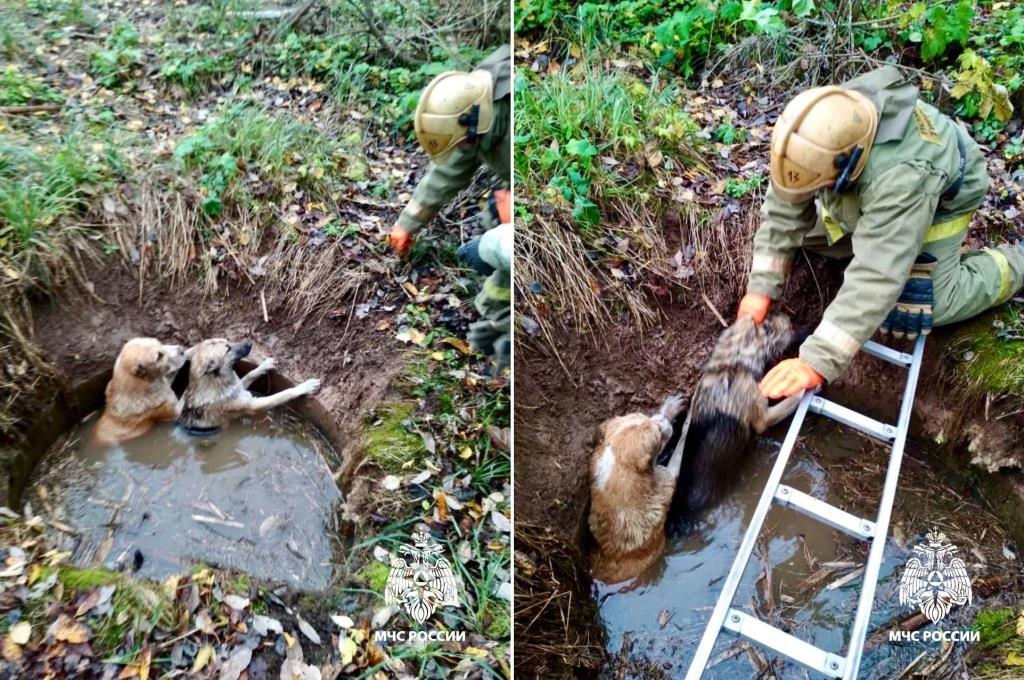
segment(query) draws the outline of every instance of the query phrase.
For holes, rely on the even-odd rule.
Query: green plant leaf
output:
[[[793,11],[796,16],[801,18],[809,16],[816,8],[815,0],[794,0],[792,7]]]
[[[571,139],[566,145],[566,152],[571,155],[583,158],[591,158],[597,155],[598,151],[597,147],[588,140],[584,139]]]

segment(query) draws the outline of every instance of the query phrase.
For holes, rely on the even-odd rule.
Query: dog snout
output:
[[[238,358],[243,358],[248,356],[252,349],[252,342],[243,342],[241,343],[236,343],[232,348],[233,354]]]

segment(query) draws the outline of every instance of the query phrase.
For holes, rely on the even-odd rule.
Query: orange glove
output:
[[[387,238],[388,243],[399,255],[403,255],[408,251],[412,244],[412,235],[401,227],[396,225],[392,229]]]
[[[512,203],[510,190],[502,189],[496,189],[494,193],[500,224],[509,224],[512,220]]]
[[[759,384],[759,389],[764,396],[770,399],[777,399],[794,395],[804,390],[811,390],[821,385],[824,381],[824,377],[808,364],[799,358],[793,358],[782,361],[769,371]]]
[[[760,325],[764,320],[768,311],[771,301],[768,296],[759,293],[747,292],[741,300],[737,313],[737,319],[744,314],[748,315],[754,320],[755,324]]]

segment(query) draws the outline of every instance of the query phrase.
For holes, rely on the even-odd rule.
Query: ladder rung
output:
[[[780,484],[775,493],[775,499],[780,505],[791,507],[832,527],[864,540],[869,540],[874,536],[875,528],[874,523],[851,514],[794,488]]]
[[[741,611],[730,608],[725,621],[724,627],[750,640],[754,641],[811,669],[831,677],[838,678],[842,676],[845,662],[844,658],[820,649]]]
[[[811,399],[810,411],[823,415],[878,439],[883,442],[888,443],[894,442],[896,437],[896,428],[866,416],[846,407],[818,396]]]
[[[862,349],[865,353],[893,364],[901,366],[905,368],[909,368],[913,361],[912,355],[896,350],[876,342],[868,340],[862,345]]]

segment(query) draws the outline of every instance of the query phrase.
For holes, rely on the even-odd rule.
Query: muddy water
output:
[[[112,448],[95,446],[89,435],[96,419],[89,420],[47,453],[34,476],[26,497],[32,508],[54,520],[53,525],[67,529],[63,538],[75,564],[133,568],[141,555],[140,574],[157,579],[188,570],[197,562],[245,571],[253,576],[285,582],[301,590],[319,590],[328,584],[332,571],[334,509],[341,496],[325,460],[335,455],[320,433],[292,413],[282,409],[263,419],[239,421],[210,436],[200,438],[181,433],[171,424],[160,425],[141,437]]]
[[[688,666],[774,462],[785,433],[784,426],[757,441],[730,495],[680,537],[670,538],[664,558],[638,580],[625,587],[595,586],[601,619],[606,634],[618,677],[652,677],[660,673],[679,678]],[[859,592],[860,577],[844,585],[835,583],[852,570],[838,567],[815,584],[803,582],[829,562],[864,563],[867,546],[787,508],[772,507],[761,533],[762,539],[745,572],[733,604],[824,649],[844,655]],[[880,467],[869,485],[841,473],[856,470],[872,447],[863,437],[815,419],[791,457],[784,483],[863,516],[874,516],[883,473]],[[919,462],[905,460],[901,477],[901,495],[884,555],[870,630],[885,629],[913,612],[898,605],[898,578],[912,548],[930,527],[911,508],[923,506],[925,499],[913,497],[929,486],[915,483],[914,474],[922,469]],[[866,648],[861,668],[863,677],[894,677],[922,651],[936,652],[937,643],[898,646],[877,640]],[[719,659],[704,678],[749,678],[757,675],[753,661],[738,648],[738,638],[725,631],[720,637],[711,660]],[[788,663],[778,677],[806,679],[804,668]],[[870,456],[876,465],[884,465],[886,454],[876,449]]]

